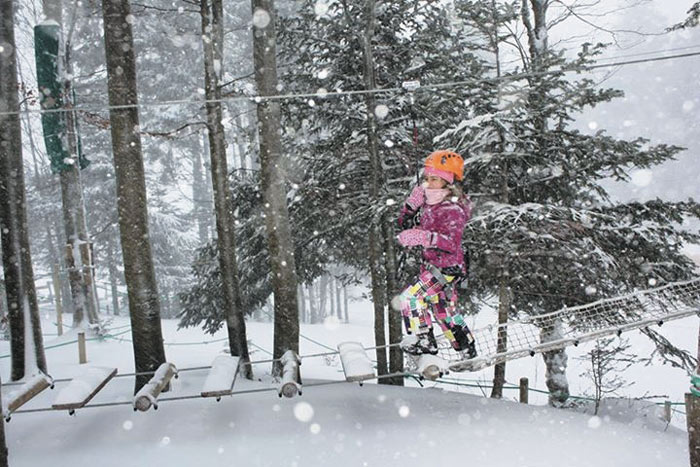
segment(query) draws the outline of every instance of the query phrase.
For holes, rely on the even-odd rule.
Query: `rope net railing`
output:
[[[441,356],[450,362],[450,368],[455,371],[473,371],[505,361],[561,348],[615,334],[693,315],[700,313],[700,277],[689,281],[672,283],[659,287],[574,307],[566,307],[550,313],[525,318],[500,325],[491,325],[473,330],[479,356],[470,360],[465,360],[451,348],[444,339],[439,342]],[[507,349],[499,349],[499,336],[507,336]]]

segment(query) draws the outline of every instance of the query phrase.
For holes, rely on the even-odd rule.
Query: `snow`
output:
[[[162,320],[166,357],[181,369],[179,379],[171,381],[171,392],[162,394],[158,411],[136,412],[131,408],[134,378],[117,375],[95,397],[91,404],[118,403],[122,405],[79,409],[72,418],[63,411],[16,413],[5,428],[12,467],[42,465],[50,458],[55,465],[98,465],[102,467],[142,465],[186,465],[227,466],[234,462],[254,466],[321,466],[333,461],[334,467],[361,466],[451,465],[458,462],[491,467],[534,466],[687,466],[687,437],[679,406],[670,425],[660,417],[661,407],[650,401],[604,400],[596,418],[590,405],[580,403],[576,409],[554,409],[546,406],[547,395],[530,392],[530,405],[516,403],[517,391],[507,384],[502,401],[488,399],[488,387],[494,371],[490,368],[476,373],[451,373],[440,382],[405,380],[406,387],[346,383],[338,355],[304,358],[304,395],[290,399],[278,397],[269,363],[253,365],[255,380],[236,379],[233,396],[213,399],[166,400],[173,397],[199,395],[210,370],[181,370],[208,365],[228,346],[224,330],[211,337],[196,329],[177,330],[177,320]],[[333,348],[337,342],[357,341],[364,347],[373,346],[372,304],[357,301],[350,304],[350,323],[301,325],[302,335]],[[682,401],[689,380],[683,371],[656,363],[649,366],[635,365],[623,374],[636,384],[628,389],[630,396],[661,395],[672,401]],[[106,367],[117,367],[121,375],[134,371],[131,342],[128,335],[87,342],[90,361]],[[74,377],[84,369],[77,362],[76,345],[68,334],[46,342],[49,370],[56,379]],[[527,376],[533,389],[544,389],[544,366],[540,356],[507,362],[507,381]],[[698,320],[694,317],[665,324],[660,330],[675,344],[694,351],[697,344]],[[249,321],[247,325],[253,360],[268,359],[272,343],[272,324]],[[584,344],[570,349],[567,374],[572,395],[586,395],[591,384],[578,375],[586,364],[574,358],[590,350]],[[45,390],[19,410],[50,407],[56,393]],[[626,333],[638,355],[648,356],[652,345],[638,332]],[[486,311],[468,320],[472,329],[494,323],[497,314]],[[328,350],[302,337],[300,351],[302,356]],[[112,325],[116,335],[129,322],[127,317],[114,317]],[[41,308],[46,333],[54,332],[52,316],[46,320],[47,309]],[[0,358],[3,381],[8,381],[10,359]],[[9,342],[0,341],[0,357],[9,353]],[[4,386],[4,397],[16,387]],[[68,384],[56,382],[57,391]]]
[[[451,465],[461,460],[466,464],[494,467],[510,467],[514,465],[559,466],[564,458],[568,467],[634,465],[638,467],[687,465],[686,438],[680,430],[639,429],[613,419],[600,418],[542,407],[536,407],[433,389],[400,388],[387,386],[342,384],[309,388],[305,391],[305,401],[281,399],[262,393],[216,402],[209,400],[191,400],[162,405],[159,411],[136,415],[118,406],[81,412],[74,418],[61,413],[31,414],[16,418],[8,427],[11,465],[15,467],[40,465],[50,458],[58,465],[90,465],[97,462],[102,467],[138,465],[186,465],[229,466],[233,462],[252,466],[313,465],[358,466]],[[44,426],[47,430],[37,434],[36,426]]]
[[[253,14],[253,22],[254,26],[261,29],[267,27],[271,20],[270,14],[265,10],[261,8],[257,8]]]

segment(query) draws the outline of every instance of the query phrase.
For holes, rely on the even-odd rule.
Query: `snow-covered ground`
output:
[[[681,401],[690,381],[683,371],[658,364],[634,366],[621,375],[634,384],[621,394],[636,397],[648,395],[666,396],[645,402],[618,400],[605,404],[599,417],[574,411],[548,408],[545,394],[531,392],[529,407],[516,402],[518,390],[508,389],[502,402],[487,398],[492,371],[448,375],[446,384],[406,381],[407,387],[345,383],[338,356],[305,357],[300,370],[304,384],[303,396],[292,399],[279,398],[274,390],[236,395],[220,400],[196,398],[161,402],[157,411],[133,412],[130,403],[133,392],[133,377],[114,378],[90,404],[120,402],[124,405],[79,409],[74,417],[64,412],[16,413],[6,428],[11,466],[33,466],[48,462],[57,465],[131,466],[136,465],[241,465],[300,466],[333,464],[343,466],[452,464],[488,466],[683,466],[688,464],[687,442],[681,406],[674,406],[674,417],[670,426],[660,418],[661,408],[653,402]],[[209,337],[197,329],[177,330],[176,320],[162,321],[167,358],[182,370],[167,398],[200,394],[207,370],[182,371],[208,365],[226,349],[225,331]],[[372,346],[372,308],[366,303],[352,302],[349,326],[330,319],[323,325],[302,325],[301,356],[327,352],[340,342],[354,340]],[[88,341],[88,365],[116,366],[122,374],[134,371],[128,317],[117,317],[110,325],[115,338]],[[45,337],[50,374],[55,378],[70,378],[80,371],[74,333]],[[531,388],[545,389],[544,367],[540,356],[508,362],[507,380],[516,384],[520,377],[529,377]],[[692,318],[663,325],[662,332],[670,341],[695,353],[699,321]],[[253,360],[267,360],[272,341],[272,326],[268,323],[247,323]],[[569,377],[572,394],[582,395],[591,389],[591,383],[579,376],[587,363],[577,360],[592,344],[569,350]],[[274,389],[269,376],[269,363],[254,366],[256,381],[237,380],[235,390]],[[66,382],[60,382],[24,406],[23,410],[49,407]],[[653,348],[639,332],[626,335],[638,355],[647,356]],[[52,312],[47,307],[43,317],[45,333],[55,333]],[[0,373],[4,382],[9,380],[9,358],[0,358]],[[472,321],[476,327],[492,322],[494,318],[485,313]],[[9,342],[0,341],[0,357],[9,354]],[[14,387],[4,386],[4,398]]]

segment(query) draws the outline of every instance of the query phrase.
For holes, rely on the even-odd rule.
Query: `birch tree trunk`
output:
[[[105,48],[106,53],[112,148],[114,160],[120,233],[126,284],[128,296],[136,373],[153,372],[165,361],[160,315],[160,306],[149,237],[146,188],[140,136],[135,62],[129,0],[112,0],[102,2]],[[150,380],[151,374],[136,375],[135,393]]]
[[[374,214],[369,227],[369,262],[375,323],[374,328],[376,350],[377,370],[380,376],[387,373],[387,358],[384,315],[385,311],[384,275],[382,273],[382,241],[381,220]],[[371,206],[378,207],[381,181],[381,166],[379,161],[377,127],[375,112],[376,102],[373,94],[369,93],[365,96],[366,112],[366,118],[370,167],[369,202]],[[365,4],[365,27],[361,38],[362,42],[364,84],[366,90],[374,90],[376,86],[372,43],[376,26],[376,0],[367,0]]]
[[[219,84],[222,70],[223,48],[223,17],[221,0],[212,0],[210,7],[208,0],[201,0],[202,33],[204,50],[206,105],[211,167],[216,217],[217,244],[219,255],[219,263],[224,293],[224,302],[230,355],[239,356],[245,363],[249,361],[245,321],[239,287],[238,273],[235,252],[235,237],[232,201],[228,181],[228,166],[226,158],[226,146],[222,115],[221,94]],[[245,364],[242,368],[247,379],[252,379],[252,367]]]
[[[277,94],[276,33],[276,13],[273,0],[252,0],[254,65],[257,88],[262,100],[257,106],[258,128],[260,150],[261,180],[264,201],[268,248],[271,266],[274,295],[274,327],[273,358],[279,358],[288,350],[299,351],[299,323],[296,290],[297,282],[293,240],[291,235],[286,197],[286,185],[287,177],[281,149],[280,105],[278,100],[264,98]],[[273,375],[277,376],[281,375],[281,366],[276,362],[273,366]]]
[[[11,380],[17,380],[38,370],[46,373],[46,362],[44,352],[27,230],[25,190],[18,94],[17,69],[17,58],[15,45],[13,1],[2,1],[0,5],[0,44],[5,44],[0,55],[0,105],[0,235],[2,246],[2,255],[11,339],[10,343],[12,358]]]

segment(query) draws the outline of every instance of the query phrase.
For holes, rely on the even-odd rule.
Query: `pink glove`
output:
[[[425,190],[423,186],[419,185],[414,188],[407,199],[405,203],[415,210],[421,208],[425,202]]]
[[[431,246],[431,241],[433,236],[432,232],[424,230],[418,229],[408,229],[399,233],[398,240],[401,245],[405,247],[422,246],[427,248]]]

